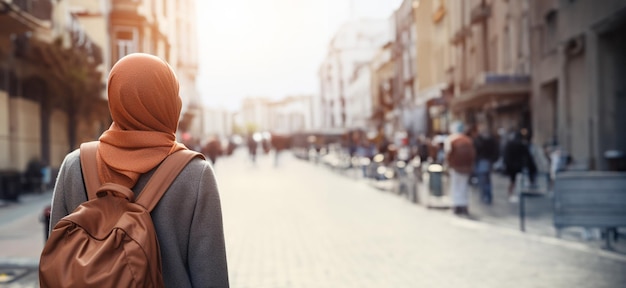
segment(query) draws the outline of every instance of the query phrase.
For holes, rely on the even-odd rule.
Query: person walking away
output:
[[[176,74],[167,62],[157,57],[142,53],[133,53],[122,58],[111,69],[108,80],[108,102],[112,124],[100,137],[94,160],[97,172],[94,178],[103,184],[130,189],[136,198],[158,167],[169,155],[188,148],[175,140],[182,106]],[[217,182],[211,165],[203,159],[195,158],[187,163],[168,188],[150,214],[155,230],[162,262],[162,279],[165,287],[229,287],[229,283],[221,207]],[[88,200],[81,170],[81,160],[83,156],[77,148],[66,156],[61,166],[53,194],[50,226],[54,227],[63,218]],[[85,275],[57,275],[66,279],[80,279]],[[108,271],[102,271],[102,277],[106,277]]]
[[[444,148],[446,152],[446,160],[449,168],[450,180],[450,192],[454,214],[465,216],[469,215],[468,205],[469,199],[469,177],[473,170],[476,154],[472,139],[463,133],[463,127],[462,123],[454,123],[451,131],[454,133],[448,137],[445,142]]]
[[[517,175],[520,174],[532,159],[528,147],[524,143],[522,134],[518,131],[516,131],[509,137],[509,141],[506,143],[503,156],[506,174],[509,178],[509,183],[508,192],[509,202],[514,203],[518,202],[518,197],[515,193],[515,188]]]
[[[211,137],[205,146],[202,152],[202,153],[208,157],[214,166],[216,162],[218,157],[223,154],[222,153],[221,142],[219,138],[220,137],[215,136]]]
[[[492,193],[492,187],[491,178],[492,166],[499,157],[499,152],[498,143],[496,140],[487,129],[481,129],[474,140],[474,144],[476,152],[476,166],[474,171],[478,181],[478,186],[481,192],[481,201],[486,204],[491,204],[493,196]]]
[[[520,132],[522,135],[522,142],[526,148],[528,152],[527,157],[523,160],[525,160],[524,165],[528,174],[530,184],[530,188],[535,189],[537,188],[536,182],[536,178],[538,170],[536,161],[535,160],[534,150],[535,150],[531,140],[531,135],[527,129],[523,128]]]
[[[254,136],[251,132],[248,136],[247,142],[249,153],[250,158],[253,164],[257,163],[256,162],[257,148],[257,142],[255,138],[254,140]]]

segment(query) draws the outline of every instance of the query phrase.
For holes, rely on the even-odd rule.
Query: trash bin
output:
[[[608,166],[608,170],[613,171],[626,171],[626,155],[623,151],[615,150],[607,150],[609,151],[605,151],[604,156],[607,162]]]
[[[21,187],[21,176],[19,172],[15,171],[2,171],[0,174],[0,199],[12,201],[17,201],[18,199]]]
[[[442,196],[443,194],[442,179],[443,170],[443,166],[439,164],[430,164],[427,169],[429,177],[428,185],[430,193],[433,196]]]

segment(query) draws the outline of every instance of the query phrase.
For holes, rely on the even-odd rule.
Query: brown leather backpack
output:
[[[98,141],[82,144],[80,157],[83,176],[89,200],[83,203],[70,214],[60,220],[53,229],[41,255],[39,270],[40,287],[164,287],[162,273],[161,258],[157,236],[150,213],[176,177],[189,161],[196,157],[204,158],[201,154],[187,150],[178,151],[167,157],[154,173],[135,201],[134,193],[127,187],[113,183],[106,183],[100,186],[96,165],[96,153]]]

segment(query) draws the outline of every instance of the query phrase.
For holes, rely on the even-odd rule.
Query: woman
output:
[[[97,153],[98,175],[101,183],[112,182],[131,188],[137,194],[142,189],[158,165],[171,153],[187,148],[175,140],[182,103],[179,94],[179,85],[174,72],[166,62],[157,57],[146,54],[136,53],[120,59],[111,70],[108,81],[108,92],[109,106],[113,123],[99,138],[100,142]],[[181,172],[151,213],[160,246],[164,281],[167,287],[229,287],[219,192],[211,166],[206,160],[194,159]],[[50,225],[54,227],[56,223],[87,199],[80,167],[79,149],[67,155],[61,167],[54,191]]]

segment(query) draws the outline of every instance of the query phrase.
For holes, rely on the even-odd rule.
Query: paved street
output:
[[[43,246],[44,242],[44,227],[40,220],[40,214],[45,206],[49,203],[53,192],[49,191],[41,194],[28,194],[21,196],[19,203],[10,203],[5,206],[0,207],[0,242],[2,245],[0,249],[0,258],[29,258],[38,257]]]
[[[260,157],[258,165],[252,166],[242,154],[219,160],[216,167],[222,195],[231,281],[233,287],[626,287],[626,258],[580,244],[546,237],[523,234],[513,229],[499,228],[469,220],[459,219],[449,214],[423,208],[395,195],[374,189],[365,182],[338,175],[320,166],[297,160],[288,155],[283,155],[281,166],[274,168],[270,156]]]
[[[39,257],[44,244],[44,228],[39,218],[43,209],[50,201],[52,193],[50,191],[40,194],[31,194],[21,195],[19,203],[9,202],[5,202],[0,208],[0,287],[38,287],[38,283],[36,270]]]
[[[583,244],[520,232],[511,228],[501,228],[475,221],[457,218],[449,213],[425,208],[396,195],[373,188],[365,181],[340,175],[324,167],[295,159],[289,154],[282,155],[280,166],[273,167],[273,156],[260,156],[256,165],[249,162],[242,148],[233,157],[218,159],[216,168],[222,199],[229,266],[232,287],[441,287],[626,287],[626,256],[593,248]],[[0,207],[0,257],[4,262],[38,258],[42,245],[42,228],[37,217],[50,194],[25,196],[21,204]]]

